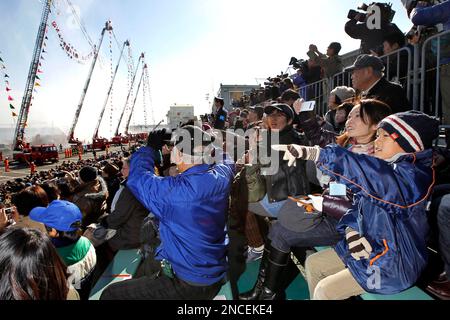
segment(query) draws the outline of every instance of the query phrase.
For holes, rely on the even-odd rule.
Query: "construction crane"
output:
[[[143,52],[139,58],[134,74],[129,92],[123,109],[115,132],[115,137],[118,137],[119,135],[119,131],[120,125],[123,119],[127,105],[128,105],[131,94],[133,90],[134,84],[138,70],[139,66],[139,64],[145,57],[144,53]]]
[[[25,129],[27,126],[28,116],[32,98],[33,92],[35,86],[37,73],[47,26],[48,19],[50,12],[50,7],[53,0],[45,0],[40,24],[35,45],[33,56],[30,66],[29,72],[18,119],[15,131],[13,145],[14,151],[22,150],[25,145],[24,137],[25,135]]]
[[[128,40],[124,42],[120,55],[119,60],[116,66],[115,70],[111,83],[110,87],[107,93],[107,97],[106,98],[100,115],[94,132],[93,139],[94,140],[98,138],[98,134],[99,130],[108,102],[110,96],[112,91],[116,76],[122,59],[123,53],[125,49],[126,46],[130,47],[130,43]]]
[[[69,143],[78,143],[80,142],[74,139],[74,134],[75,130],[84,102],[90,83],[91,79],[98,57],[99,53],[106,31],[111,31],[113,30],[111,21],[107,21],[102,31],[100,40],[98,45],[95,49],[95,52],[92,64],[84,87],[82,93],[75,115],[71,128],[68,135],[68,139]]]
[[[141,76],[136,92],[134,101],[132,106],[130,112],[126,125],[125,130],[125,135],[129,136],[129,127],[134,109],[138,96],[138,95],[141,85],[144,75],[145,71],[147,68],[147,64],[144,64]]]

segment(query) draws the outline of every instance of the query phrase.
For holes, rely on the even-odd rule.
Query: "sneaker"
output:
[[[256,261],[262,258],[264,252],[264,248],[260,250],[256,250],[256,249],[252,247],[248,247],[247,254],[246,263]]]

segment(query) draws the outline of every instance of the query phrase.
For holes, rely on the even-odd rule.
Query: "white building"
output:
[[[172,129],[177,127],[180,123],[184,123],[195,118],[194,113],[194,106],[190,105],[181,105],[173,104],[175,105],[171,106],[169,111],[167,114],[168,124]]]

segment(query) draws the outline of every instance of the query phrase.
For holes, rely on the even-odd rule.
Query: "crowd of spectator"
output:
[[[247,262],[261,260],[256,283],[250,291],[238,294],[241,300],[274,300],[286,298],[286,289],[300,272],[291,258],[292,253],[304,268],[311,299],[345,299],[365,293],[394,294],[418,284],[438,298],[450,298],[450,230],[449,145],[439,148],[432,145],[439,136],[439,120],[413,109],[402,84],[392,82],[380,55],[394,51],[406,43],[404,35],[392,22],[393,14],[390,5],[377,3],[382,13],[381,28],[372,31],[366,28],[370,14],[350,12],[345,29],[348,35],[361,40],[361,53],[350,66],[344,66],[340,57],[341,44],[332,41],[324,54],[313,44],[309,46],[307,61],[292,58],[290,64],[298,71],[292,77],[284,74],[269,79],[264,88],[255,91],[226,107],[223,97],[215,97],[213,112],[202,117],[201,125],[192,120],[170,135],[164,130],[150,132],[146,144],[132,150],[111,154],[106,158],[62,163],[54,168],[0,185],[0,299],[21,300],[45,300],[86,299],[91,289],[119,249],[141,249],[144,260],[138,277],[110,285],[103,291],[101,299],[213,299],[224,284],[229,266],[227,226],[242,233],[248,245],[244,256]],[[307,85],[343,72],[351,73],[352,85],[331,87],[330,81],[318,88],[329,96],[326,114],[303,108],[317,95]],[[422,14],[430,20],[435,9],[448,14],[440,18],[448,31],[450,16],[449,1],[427,7],[403,1],[414,23],[433,24],[420,20]],[[429,229],[437,240],[435,248],[442,258],[441,272],[425,276],[430,251]],[[443,94],[443,124],[447,120],[447,101]],[[331,246],[327,251],[309,254],[318,246]],[[373,271],[378,273],[378,282],[370,282]],[[448,75],[444,63],[441,86]],[[242,142],[244,148],[239,148],[235,142]]]

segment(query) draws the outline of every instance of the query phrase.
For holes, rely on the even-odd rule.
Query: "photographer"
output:
[[[391,6],[385,3],[372,3],[370,6],[364,5],[358,8],[358,9],[368,12],[366,13],[362,13],[354,10],[350,10],[348,16],[349,21],[345,24],[345,32],[352,38],[361,40],[361,53],[369,54],[373,51],[381,54],[384,37],[389,34],[394,33],[403,33],[396,25],[391,22],[395,13],[391,8]],[[373,18],[376,23],[377,19],[380,23],[380,26],[372,26],[371,22]],[[382,13],[380,17],[373,16],[378,10]]]
[[[309,57],[322,67],[324,74],[326,78],[331,78],[336,74],[342,71],[343,67],[342,62],[339,56],[339,53],[341,49],[341,44],[337,42],[332,42],[328,47],[326,55],[319,52],[316,45],[310,45],[308,53],[307,53]]]

